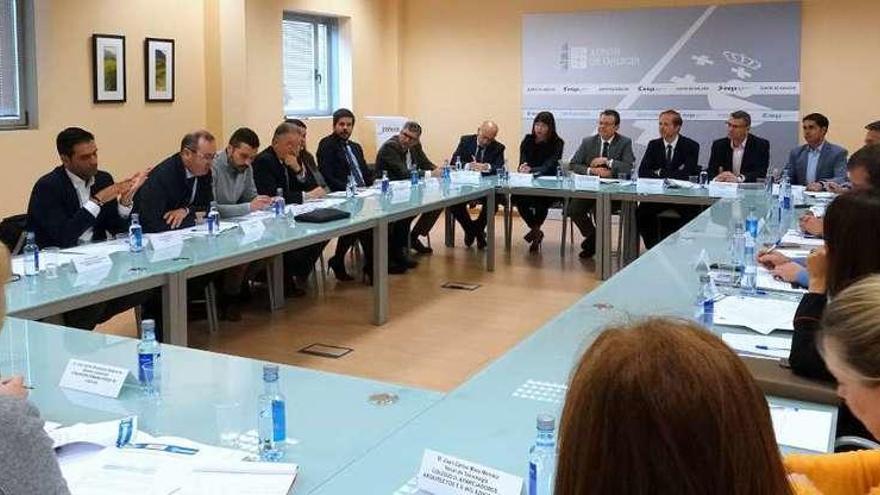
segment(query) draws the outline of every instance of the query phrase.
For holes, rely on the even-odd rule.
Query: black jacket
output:
[[[484,149],[480,162],[490,164],[491,167],[489,171],[483,173],[484,176],[495,175],[499,169],[503,168],[505,160],[504,157],[505,146],[497,141],[493,141]],[[477,149],[477,134],[461,136],[458,146],[451,156],[453,165],[459,157],[462,164],[470,163],[476,159]]]
[[[794,330],[789,361],[792,370],[795,374],[810,378],[830,381],[834,380],[816,346],[816,334],[820,329],[820,322],[827,303],[827,298],[825,294],[807,293],[802,298],[795,314],[793,322]]]
[[[72,182],[63,165],[57,167],[39,179],[33,187],[28,206],[27,229],[34,232],[37,245],[42,248],[52,246],[62,248],[67,248],[77,245],[80,236],[90,227],[93,231],[93,241],[105,241],[109,235],[119,234],[127,229],[127,221],[119,216],[117,200],[110,201],[103,205],[97,218],[81,206],[79,198]],[[91,189],[92,195],[114,183],[113,177],[108,172],[98,171],[94,178],[94,183]]]
[[[279,158],[271,145],[256,156],[252,165],[255,184],[258,194],[274,197],[280,187],[283,191],[283,195],[287,204],[303,204],[303,192],[310,191],[318,186],[315,176],[310,172],[307,164],[303,162],[306,171],[305,177],[301,180],[294,171]]]
[[[213,198],[211,174],[193,178],[196,182],[196,194],[192,201],[192,183],[187,180],[186,171],[179,153],[176,153],[154,167],[146,181],[135,196],[133,213],[139,213],[142,227],[145,233],[155,233],[171,230],[163,217],[167,212],[186,207],[190,209],[189,213],[181,224],[180,228],[192,227],[195,223],[195,211],[206,211]]]
[[[373,171],[367,166],[362,147],[354,141],[346,141],[334,134],[323,137],[319,144],[316,155],[319,169],[331,191],[345,191],[348,181],[348,177],[351,172],[345,147],[346,143],[350,145],[352,151],[358,163],[357,164],[366,186],[372,185],[374,178]]]
[[[650,141],[641,162],[639,170],[639,177],[650,178],[669,178],[687,180],[692,176],[699,175],[701,170],[698,164],[700,145],[696,142],[680,134],[670,163],[666,163],[666,143],[661,137]]]
[[[407,150],[400,144],[398,136],[392,136],[382,145],[377,153],[376,164],[377,175],[381,175],[382,171],[387,171],[390,180],[404,180],[410,178],[410,172],[407,168],[406,161],[406,156]],[[420,143],[416,143],[410,150],[411,159],[413,167],[417,170],[434,170],[436,167],[425,154]]]
[[[538,176],[555,176],[563,153],[564,143],[562,139],[557,137],[554,141],[546,141],[539,144],[535,139],[534,134],[529,133],[524,136],[520,146],[520,160],[519,164],[528,163],[532,174]]]
[[[770,158],[770,145],[769,141],[748,133],[740,171],[746,182],[757,182],[758,179],[766,176]],[[732,172],[733,152],[729,138],[721,138],[713,142],[707,171],[710,177],[714,178],[722,171]]]

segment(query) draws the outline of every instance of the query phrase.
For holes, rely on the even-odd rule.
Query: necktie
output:
[[[484,148],[479,146],[477,148],[476,157],[475,157],[477,162],[479,163],[483,163],[484,152]]]
[[[189,200],[187,204],[190,205],[192,204],[195,198],[197,189],[197,181],[196,177],[191,177],[187,179],[187,185],[189,189],[190,187],[191,192]]]
[[[365,184],[364,180],[350,145],[347,142],[345,145],[347,161],[348,161],[351,172],[355,179],[358,186],[362,188]]]
[[[608,158],[608,154],[609,142],[603,142],[601,154],[601,158],[602,157]]]
[[[673,152],[673,148],[671,144],[667,144],[666,149],[666,160],[667,164],[671,164],[672,160]]]

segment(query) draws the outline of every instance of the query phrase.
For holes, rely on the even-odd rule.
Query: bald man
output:
[[[481,172],[483,176],[497,175],[498,170],[503,168],[505,163],[504,154],[505,146],[497,141],[498,125],[491,121],[485,121],[479,127],[476,134],[462,136],[458,145],[452,156],[453,165],[459,160],[466,165],[467,169]],[[478,249],[484,249],[487,244],[485,230],[487,223],[487,211],[485,200],[481,200],[483,207],[477,219],[472,220],[465,204],[456,205],[450,208],[450,212],[462,226],[465,233],[465,245],[469,247],[476,241]],[[495,201],[496,211],[499,201]]]

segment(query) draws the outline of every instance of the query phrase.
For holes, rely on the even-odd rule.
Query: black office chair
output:
[[[8,249],[12,256],[19,254],[25,242],[26,234],[27,214],[20,214],[4,218],[0,223],[0,240]]]

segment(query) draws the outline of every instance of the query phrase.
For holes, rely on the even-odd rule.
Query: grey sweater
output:
[[[24,495],[39,494],[44,495],[69,494],[68,487],[62,475],[52,447],[52,441],[43,429],[44,422],[40,417],[38,410],[27,401],[7,396],[0,396],[0,492],[4,495]]]
[[[214,199],[218,204],[218,209],[222,218],[226,218],[247,215],[250,211],[250,203],[257,195],[257,190],[254,181],[253,171],[251,167],[247,167],[244,171],[240,171],[230,164],[225,150],[217,154],[212,165]]]

